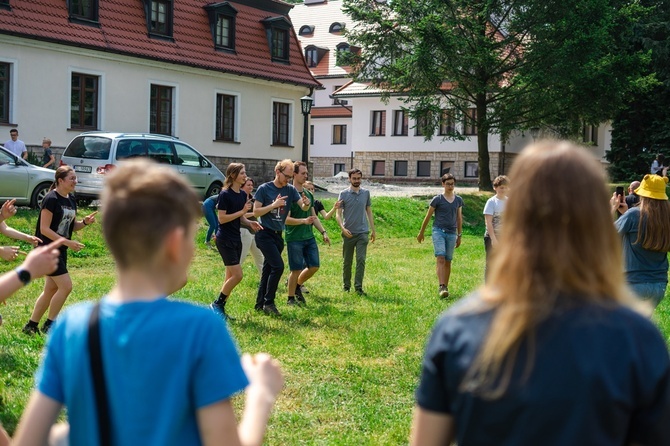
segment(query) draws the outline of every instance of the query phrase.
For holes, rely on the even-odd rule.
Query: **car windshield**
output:
[[[62,156],[92,159],[98,159],[105,160],[109,158],[110,149],[112,140],[108,138],[97,136],[81,136],[74,139],[67,148]]]

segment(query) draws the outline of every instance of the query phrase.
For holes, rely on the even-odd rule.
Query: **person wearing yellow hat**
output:
[[[628,283],[634,292],[643,300],[648,300],[655,308],[664,297],[667,284],[669,266],[667,254],[670,250],[670,204],[666,190],[668,180],[667,176],[663,176],[647,174],[635,192],[640,198],[640,205],[629,209],[615,222],[615,227],[622,238],[623,248],[624,268]],[[612,206],[621,210],[627,209],[625,203],[619,203],[618,198],[613,195]]]

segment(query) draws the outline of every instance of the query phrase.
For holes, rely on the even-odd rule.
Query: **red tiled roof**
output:
[[[174,0],[173,41],[148,36],[147,24],[142,0],[99,0],[99,27],[70,22],[66,2],[62,0],[24,0],[11,2],[11,10],[0,10],[0,33],[145,58],[217,71],[310,87],[320,86],[307,67],[294,30],[290,31],[290,51],[289,64],[272,62],[265,29],[261,21],[267,18],[282,16],[287,18],[291,5],[275,0],[240,0],[227,2],[238,11],[235,21],[235,54],[215,50],[207,12],[202,7],[216,0]]]
[[[352,118],[352,109],[342,106],[338,106],[336,107],[325,107],[321,108],[317,107],[313,107],[311,110],[311,118]]]

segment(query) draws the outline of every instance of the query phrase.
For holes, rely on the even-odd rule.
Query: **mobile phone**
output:
[[[619,197],[619,201],[623,202],[624,198],[624,187],[620,186],[617,186],[616,189],[616,195]]]

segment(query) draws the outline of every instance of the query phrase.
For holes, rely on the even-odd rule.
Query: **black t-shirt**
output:
[[[57,193],[56,190],[51,190],[45,197],[42,203],[41,210],[49,210],[52,214],[52,218],[50,228],[58,234],[68,239],[71,239],[75,223],[77,206],[76,201],[72,195],[64,197]],[[35,235],[45,244],[51,243],[53,240],[42,234],[40,229],[41,221],[41,211],[38,217],[36,231]],[[61,250],[68,249],[62,245]]]
[[[217,207],[218,210],[225,210],[227,214],[235,214],[244,208],[247,200],[247,193],[242,190],[236,192],[231,189],[225,189],[220,192]],[[241,242],[240,229],[240,218],[238,218],[223,224],[220,224],[217,233],[217,239]]]
[[[319,200],[315,200],[314,203],[314,209],[317,215],[319,215],[320,212],[325,209],[321,201]]]
[[[53,151],[49,148],[45,148],[47,149],[44,149],[43,160],[43,165],[47,163],[51,160],[52,152]],[[52,165],[53,167],[53,164]]]
[[[450,310],[437,322],[427,346],[417,396],[418,405],[427,410],[450,415],[454,418],[458,444],[469,445],[618,445],[629,444],[670,445],[670,362],[666,345],[659,331],[648,319],[622,306],[608,308],[591,304],[581,304],[555,311],[553,315],[539,326],[536,332],[535,360],[529,377],[523,381],[527,351],[524,345],[520,349],[507,393],[497,400],[486,400],[460,389],[463,377],[473,362],[489,329],[493,314],[492,310],[464,311],[462,305],[482,305],[474,296]]]

